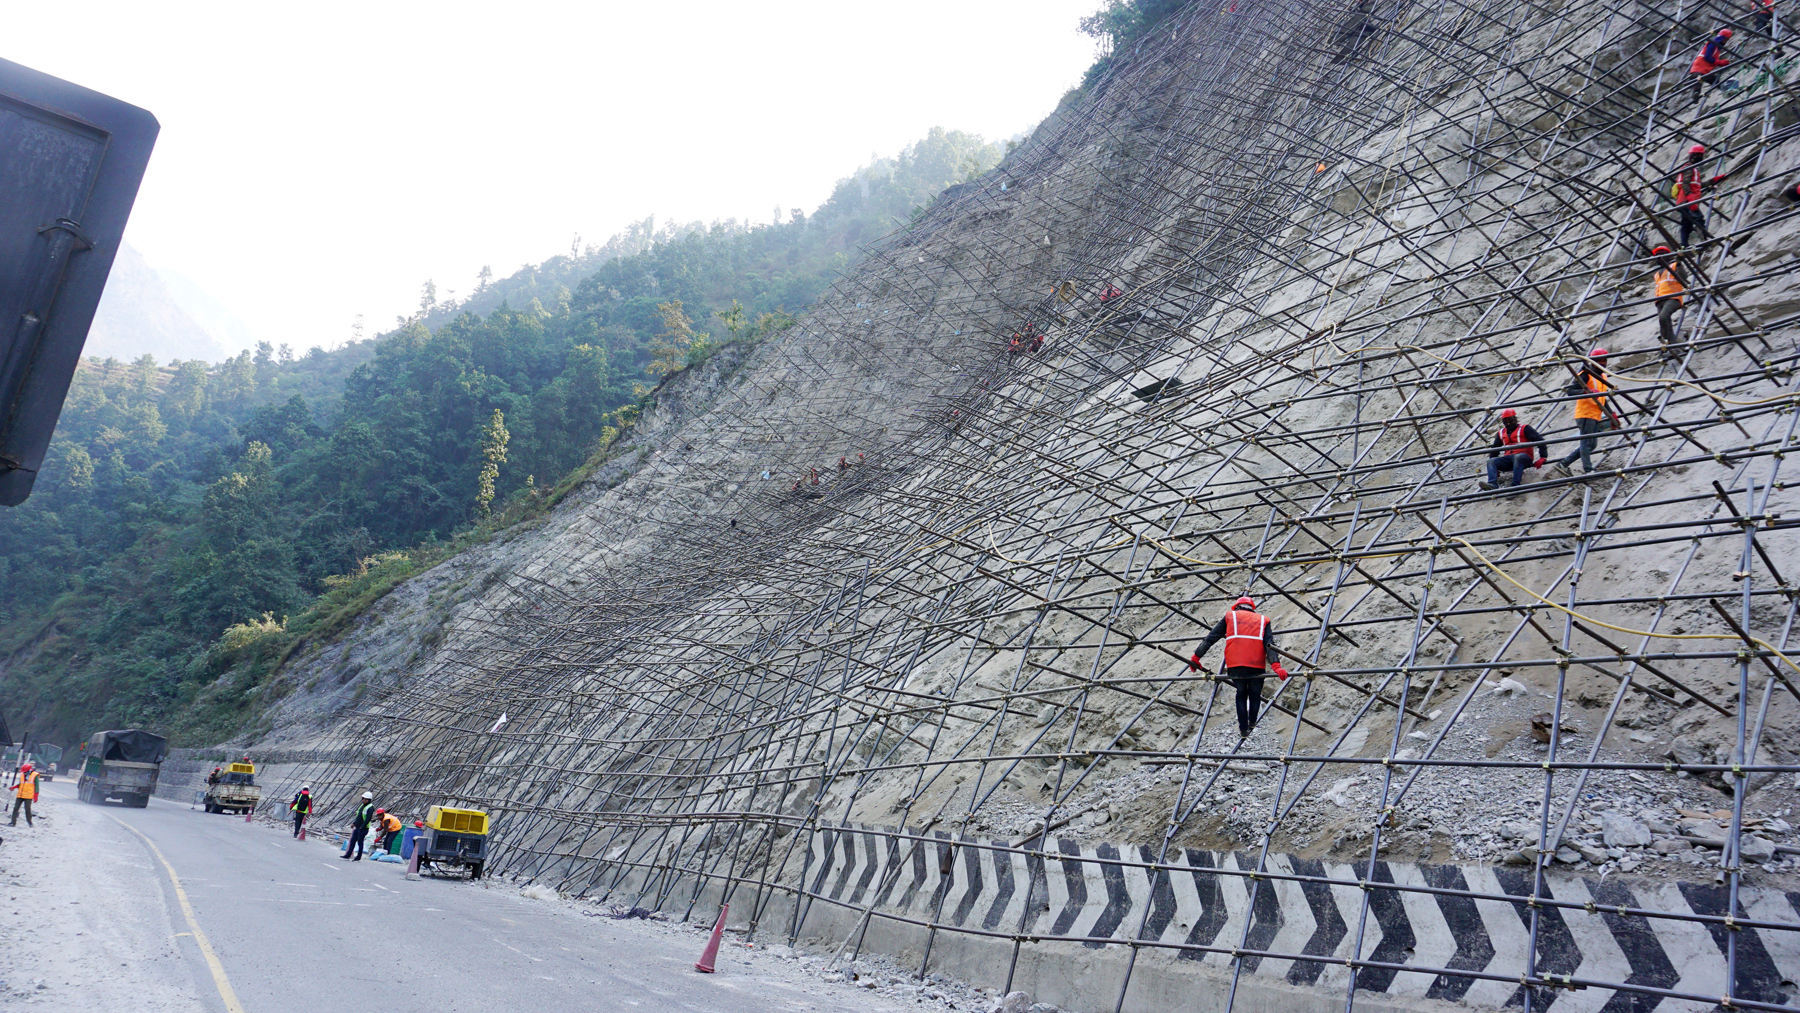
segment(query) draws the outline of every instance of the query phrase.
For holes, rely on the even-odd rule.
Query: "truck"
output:
[[[88,741],[85,758],[77,784],[77,795],[83,802],[102,804],[115,797],[132,807],[144,808],[156,788],[160,767],[166,756],[166,738],[147,731],[129,729],[97,732]]]
[[[247,762],[232,762],[221,772],[219,782],[209,786],[203,797],[204,810],[209,813],[246,813],[254,809],[260,800],[260,788],[255,785],[254,777],[255,769],[254,764]]]

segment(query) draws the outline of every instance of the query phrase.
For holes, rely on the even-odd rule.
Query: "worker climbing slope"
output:
[[[1270,668],[1285,682],[1289,675],[1278,660],[1272,624],[1268,618],[1256,612],[1254,599],[1244,596],[1236,600],[1232,607],[1207,635],[1194,652],[1188,666],[1190,671],[1206,671],[1201,659],[1214,643],[1222,639],[1225,643],[1223,664],[1224,674],[1236,687],[1236,709],[1241,738],[1248,738],[1258,719],[1263,683]]]
[[[1723,181],[1727,176],[1721,174],[1706,178],[1699,167],[1708,153],[1704,145],[1694,144],[1690,150],[1685,164],[1677,170],[1670,194],[1676,204],[1679,217],[1679,244],[1684,247],[1690,246],[1691,233],[1697,229],[1703,241],[1711,238],[1706,226],[1702,204],[1706,187]]]
[[[1501,425],[1492,442],[1487,467],[1487,479],[1478,483],[1483,490],[1498,489],[1501,468],[1509,469],[1512,476],[1510,486],[1520,486],[1526,468],[1540,468],[1548,460],[1548,442],[1532,427],[1519,422],[1516,410],[1508,408],[1501,412]]]
[[[1579,374],[1564,390],[1569,395],[1587,394],[1575,402],[1574,414],[1579,434],[1577,448],[1555,463],[1564,476],[1573,474],[1569,466],[1578,458],[1582,461],[1584,473],[1592,472],[1592,453],[1597,448],[1599,434],[1608,427],[1617,428],[1618,418],[1607,406],[1608,397],[1602,396],[1613,388],[1605,378],[1608,349],[1595,347],[1583,365]]]
[[[1673,354],[1673,347],[1676,343],[1675,316],[1684,303],[1685,282],[1682,277],[1679,262],[1668,247],[1659,245],[1652,250],[1652,255],[1658,259],[1658,268],[1653,275],[1655,304],[1658,316],[1660,339],[1664,347],[1665,357]]]
[[[1710,83],[1716,85],[1719,79],[1712,76],[1716,71],[1728,65],[1730,60],[1725,48],[1734,33],[1728,28],[1721,28],[1703,46],[1691,65],[1689,73],[1693,80],[1694,101],[1698,103],[1702,98],[1704,86]]]

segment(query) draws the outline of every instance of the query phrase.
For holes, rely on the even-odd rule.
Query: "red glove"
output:
[[[1273,669],[1281,681],[1285,681],[1289,678],[1289,674],[1279,661],[1273,663]]]
[[[1547,461],[1547,458],[1538,458],[1531,465],[1534,469],[1542,467]]]
[[[1201,660],[1199,653],[1195,652],[1191,658],[1188,667],[1189,671],[1205,672],[1206,670]]]

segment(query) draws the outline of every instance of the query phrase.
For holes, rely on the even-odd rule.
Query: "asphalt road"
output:
[[[304,1006],[369,1003],[386,1013],[492,1013],[496,1011],[654,1010],[739,1012],[916,1010],[845,985],[828,984],[785,961],[728,947],[713,975],[692,971],[703,937],[691,928],[597,917],[593,905],[529,898],[507,883],[404,878],[404,865],[343,861],[329,839],[297,843],[286,830],[154,799],[146,810],[76,802],[71,781],[45,785],[44,809],[54,824],[57,846],[37,860],[50,882],[29,900],[43,902],[46,911],[82,912],[79,967],[57,967],[45,1000],[67,1009],[68,999],[119,994],[168,995],[155,1008],[264,1013]],[[23,856],[32,830],[7,829],[6,854]],[[143,937],[135,942],[108,938],[108,932]]]

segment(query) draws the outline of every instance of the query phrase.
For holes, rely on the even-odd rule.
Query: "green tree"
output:
[[[478,511],[483,518],[489,515],[501,464],[507,461],[507,446],[511,436],[505,427],[503,413],[495,408],[491,419],[483,431],[481,450],[484,463],[479,476],[476,500]]]

